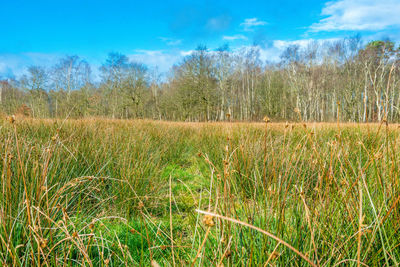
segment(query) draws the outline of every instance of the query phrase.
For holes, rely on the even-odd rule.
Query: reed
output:
[[[341,265],[374,266],[397,266],[400,260],[400,204],[399,159],[400,133],[399,126],[385,123],[372,124],[302,123],[273,123],[266,117],[264,123],[185,123],[127,120],[88,119],[80,120],[38,120],[15,118],[0,121],[1,184],[0,207],[0,261],[2,265],[25,266],[168,266],[237,266],[279,266],[283,265],[306,266],[332,266]]]

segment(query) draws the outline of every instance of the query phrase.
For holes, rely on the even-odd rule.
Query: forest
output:
[[[397,123],[400,117],[400,92],[399,88],[400,72],[400,50],[397,44],[389,40],[370,41],[364,44],[360,35],[338,40],[322,42],[314,41],[305,46],[291,45],[285,48],[278,62],[263,62],[260,58],[260,46],[256,45],[244,47],[238,50],[231,50],[227,44],[213,50],[200,45],[164,74],[139,62],[133,62],[125,55],[114,52],[110,53],[99,69],[100,76],[95,78],[92,72],[93,68],[88,62],[76,55],[63,57],[53,66],[28,66],[26,74],[18,78],[0,78],[0,112],[6,115],[16,114],[36,118],[73,118],[96,117],[129,119],[142,118],[181,121],[259,121],[265,116],[278,121],[313,121],[374,122],[384,120]]]

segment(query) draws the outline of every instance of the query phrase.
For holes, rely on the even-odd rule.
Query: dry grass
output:
[[[3,265],[28,266],[85,265],[89,266],[176,265],[210,266],[253,265],[333,266],[337,265],[398,266],[400,254],[399,171],[400,130],[398,125],[375,124],[299,123],[189,123],[98,119],[72,120],[36,120],[17,118],[13,124],[4,119],[0,124],[1,179],[0,216],[0,260]],[[195,210],[208,214],[206,218]]]

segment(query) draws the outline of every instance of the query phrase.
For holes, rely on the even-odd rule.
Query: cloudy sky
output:
[[[104,61],[108,53],[114,51],[128,55],[131,59],[142,62],[152,67],[157,65],[162,73],[180,60],[199,44],[207,45],[211,50],[227,43],[232,50],[254,44],[260,46],[262,60],[274,61],[278,59],[281,52],[286,46],[293,43],[306,44],[311,40],[327,40],[361,34],[364,40],[387,38],[400,42],[400,0],[353,0],[319,1],[312,0],[250,1],[191,1],[181,0],[177,1],[99,0],[11,0],[0,0],[0,77],[24,74],[28,65],[52,66],[61,56],[76,54],[85,59],[96,68]]]

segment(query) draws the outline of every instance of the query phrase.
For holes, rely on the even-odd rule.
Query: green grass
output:
[[[373,124],[360,125],[352,124],[308,124],[305,128],[302,124],[226,123],[183,123],[92,119],[80,120],[34,120],[20,119],[12,124],[6,121],[0,122],[1,183],[0,208],[0,260],[3,265],[28,266],[48,265],[73,266],[148,266],[156,262],[162,266],[209,266],[213,265],[236,266],[284,265],[309,266],[305,258],[319,266],[351,265],[396,266],[400,263],[399,163],[400,134],[397,125]],[[214,212],[211,225],[204,215],[195,210]],[[299,251],[302,257],[277,239],[283,241]],[[272,238],[253,227],[257,227],[277,237]]]

